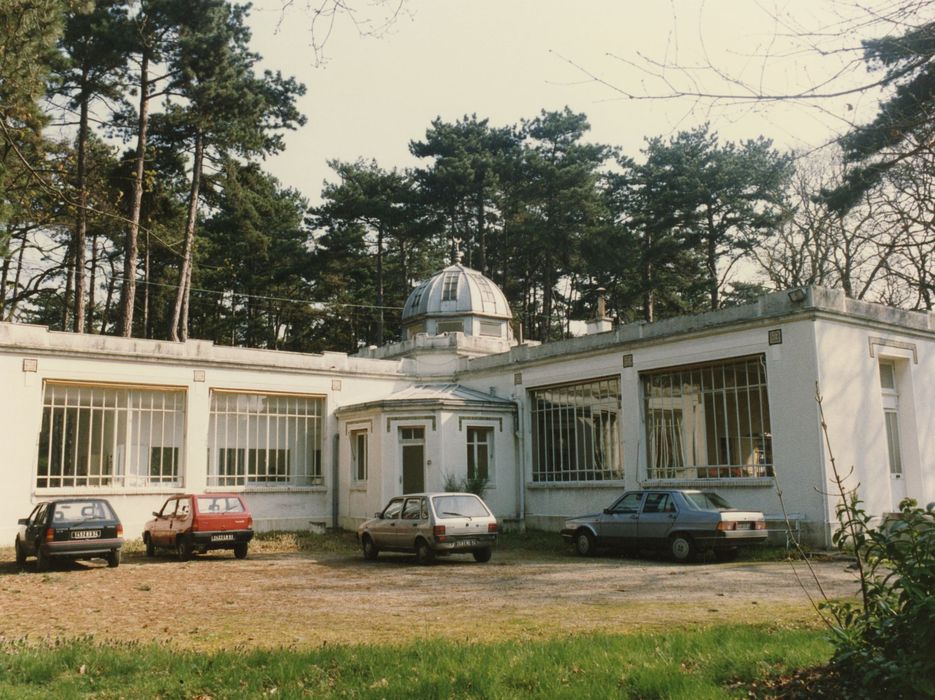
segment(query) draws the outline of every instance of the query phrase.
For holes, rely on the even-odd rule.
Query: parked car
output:
[[[728,561],[736,557],[740,547],[763,543],[768,538],[763,513],[756,511],[740,511],[731,507],[722,497],[712,492],[682,489],[652,489],[626,492],[602,513],[576,517],[566,521],[561,531],[562,537],[582,555],[593,555],[599,547],[653,548],[668,550],[676,561],[683,562],[693,559],[700,551],[712,550],[719,561]]]
[[[17,565],[22,568],[29,556],[35,556],[37,571],[47,570],[52,560],[66,560],[87,559],[103,557],[110,567],[117,567],[120,562],[121,549],[123,544],[123,527],[115,511],[107,500],[100,498],[63,498],[40,503],[36,506],[27,518],[19,519],[14,548]]]
[[[496,518],[481,498],[475,494],[443,492],[408,494],[391,499],[385,508],[358,528],[358,537],[365,559],[375,560],[381,551],[413,552],[421,564],[431,563],[436,557],[457,553],[471,553],[477,562],[489,562],[498,536],[498,524]]]
[[[241,559],[247,557],[249,542],[253,538],[252,519],[245,500],[238,494],[221,493],[213,493],[201,495],[190,494],[174,496],[167,499],[161,509],[153,512],[154,518],[145,524],[143,536],[147,556],[154,557],[157,548],[174,550],[181,561],[188,561],[194,553],[205,553],[210,550],[232,549],[236,558]]]

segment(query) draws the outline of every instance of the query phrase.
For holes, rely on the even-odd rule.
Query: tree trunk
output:
[[[107,322],[111,315],[114,294],[116,282],[116,270],[112,257],[110,263],[110,274],[107,286],[107,292],[104,305],[101,316],[100,331],[100,335],[106,335]]]
[[[477,222],[478,246],[477,265],[476,269],[486,275],[486,245],[487,241],[486,220],[483,189],[482,186],[477,193]]]
[[[708,229],[705,254],[707,271],[709,276],[709,286],[711,310],[717,310],[719,307],[719,288],[717,266],[717,233],[710,205],[707,208],[707,223]]]
[[[140,93],[139,104],[137,148],[133,188],[133,196],[129,226],[126,239],[124,261],[124,277],[122,289],[122,324],[121,335],[127,338],[132,335],[136,288],[136,270],[138,255],[138,237],[145,168],[145,155],[148,125],[149,82],[148,75],[149,58],[148,51],[144,50],[141,62],[139,87]]]
[[[379,346],[383,344],[384,330],[384,290],[383,267],[383,232],[382,227],[379,227],[377,233],[377,288],[376,292],[377,318],[377,323],[375,344]]]
[[[72,304],[71,300],[74,281],[74,256],[75,239],[72,237],[67,247],[65,265],[66,274],[65,287],[62,300],[62,330],[67,331],[69,324],[70,315]]]
[[[193,262],[193,246],[194,242],[201,172],[203,160],[204,142],[203,134],[199,131],[195,138],[195,149],[184,244],[182,265],[179,276],[179,283],[170,329],[170,337],[172,341],[187,340],[188,334],[188,306],[190,290],[191,269]]]
[[[96,285],[96,277],[98,248],[97,245],[97,233],[91,235],[91,253],[88,292],[87,313],[86,326],[89,332],[93,332],[96,297],[95,291]]]
[[[88,100],[86,96],[82,96],[80,107],[79,128],[77,139],[77,179],[76,184],[78,195],[77,219],[74,240],[74,268],[75,272],[74,293],[74,332],[85,332],[85,242],[87,230],[87,160],[86,150],[88,135]],[[86,83],[87,70],[82,77]]]
[[[149,233],[147,230],[145,238],[146,246],[144,260],[144,289],[143,312],[143,334],[145,338],[151,338],[151,333],[149,317],[150,297],[150,256]]]

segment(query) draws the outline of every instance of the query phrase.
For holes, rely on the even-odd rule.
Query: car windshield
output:
[[[489,513],[481,500],[474,496],[462,495],[443,495],[432,498],[435,510],[439,518],[464,517],[488,517]]]
[[[111,520],[116,519],[108,503],[96,500],[84,500],[54,504],[53,522],[57,524],[74,524],[88,521]]]
[[[200,496],[197,498],[198,504],[198,511],[202,514],[210,514],[243,513],[245,510],[243,505],[239,498],[235,497],[217,496]]]
[[[714,510],[719,511],[732,510],[733,508],[727,501],[715,493],[709,492],[689,492],[684,494],[685,498],[698,509],[703,510]]]

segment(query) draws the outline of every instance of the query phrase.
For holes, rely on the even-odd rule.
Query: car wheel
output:
[[[112,550],[107,554],[106,559],[108,567],[115,568],[119,566],[121,558],[121,554],[120,550]]]
[[[17,567],[22,568],[24,567],[26,560],[26,555],[18,538],[15,542],[15,559]]]
[[[155,546],[150,537],[148,536],[144,538],[145,544],[145,553],[147,557],[151,558],[155,556]]]
[[[424,539],[419,539],[416,544],[416,558],[418,563],[424,565],[431,564],[435,559],[435,553]]]
[[[714,552],[715,559],[720,562],[730,562],[736,560],[739,550],[737,547],[732,547],[728,548],[723,548],[715,549]]]
[[[234,556],[238,559],[243,559],[247,557],[248,551],[248,543],[244,542],[242,543],[236,543],[234,546]]]
[[[596,542],[594,536],[589,530],[581,529],[576,534],[574,543],[576,552],[582,556],[594,556],[596,549]]]
[[[366,534],[363,538],[361,543],[363,555],[366,560],[376,560],[379,555],[379,549],[375,544],[370,536]]]
[[[47,571],[50,567],[50,559],[45,551],[40,547],[38,547],[36,553],[37,560],[36,563],[36,570],[40,572]]]
[[[492,553],[492,549],[489,547],[485,547],[485,548],[478,550],[472,552],[474,558],[476,562],[482,563],[486,563],[491,559]]]
[[[193,551],[192,545],[189,539],[183,536],[178,538],[176,548],[178,557],[180,561],[187,561],[191,559]]]
[[[670,539],[670,551],[673,558],[676,562],[684,563],[693,559],[696,553],[696,549],[693,541],[689,535],[679,533],[674,535]]]

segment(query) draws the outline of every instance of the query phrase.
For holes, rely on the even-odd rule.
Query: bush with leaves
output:
[[[932,697],[935,687],[935,503],[923,509],[911,498],[901,502],[899,515],[874,526],[854,490],[839,501],[836,511],[839,527],[833,538],[835,545],[856,555],[861,587],[860,602],[827,602],[822,605],[831,614],[833,639],[836,647],[831,663],[847,688],[849,697],[898,698]]]
[[[488,479],[484,477],[474,475],[461,479],[449,474],[445,477],[444,490],[447,492],[461,492],[472,493],[482,497],[488,486]]]

